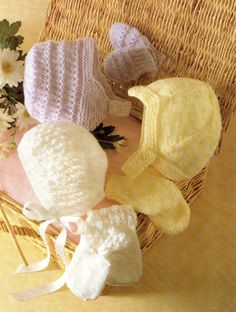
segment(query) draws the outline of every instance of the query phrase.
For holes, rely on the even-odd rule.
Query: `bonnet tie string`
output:
[[[55,249],[57,254],[62,260],[66,269],[68,265],[65,255],[64,251],[67,237],[67,230],[74,234],[81,234],[84,222],[80,216],[67,216],[57,217],[49,215],[48,211],[40,205],[36,203],[27,202],[25,205],[22,212],[28,219],[38,221],[45,221],[40,224],[39,231],[41,237],[46,247],[47,253],[46,258],[38,262],[31,264],[27,265],[20,265],[17,269],[15,273],[21,273],[38,272],[43,270],[47,268],[50,262],[51,258],[50,250],[46,235],[46,232],[49,225],[57,223],[61,225],[62,229],[55,242]],[[18,293],[11,294],[13,298],[19,301],[27,300],[36,297],[44,295],[59,290],[65,283],[65,272],[59,279],[51,283],[35,288]],[[76,224],[78,230],[73,231],[70,225],[70,223]]]

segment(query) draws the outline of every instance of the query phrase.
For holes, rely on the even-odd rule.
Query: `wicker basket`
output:
[[[51,0],[48,8],[44,27],[40,36],[41,41],[51,39],[59,40],[64,39],[76,39],[90,36],[96,40],[100,49],[101,62],[111,49],[108,38],[108,32],[112,23],[119,21],[135,26],[150,39],[156,48],[168,56],[159,74],[159,78],[175,76],[185,76],[208,81],[215,89],[220,101],[224,132],[226,130],[235,107],[235,75],[236,71],[235,54],[235,20],[236,2],[232,0],[145,0]],[[46,252],[38,233],[38,223],[27,220],[21,215],[21,207],[11,199],[0,192],[2,203],[16,234],[24,237]],[[142,250],[144,253],[162,234],[156,230],[146,216],[138,214],[138,233]],[[190,181],[184,181],[178,184],[186,200],[190,203],[196,198],[203,186],[207,171],[205,167],[199,174]],[[50,227],[48,234],[53,259],[61,266],[62,264],[56,255],[53,247],[57,231]],[[141,120],[142,114],[142,103],[133,100],[132,115]],[[114,90],[119,96],[127,97],[127,90],[131,85],[123,85],[113,84]],[[76,245],[71,242],[67,242],[66,251],[70,257]],[[7,231],[6,223],[0,220],[0,226],[2,230]],[[140,80],[134,84],[147,84],[148,80]]]

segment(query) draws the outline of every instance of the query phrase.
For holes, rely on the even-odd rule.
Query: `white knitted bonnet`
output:
[[[26,133],[18,146],[18,153],[21,160],[27,176],[42,206],[53,216],[58,217],[65,215],[78,214],[82,215],[92,208],[104,198],[104,189],[105,177],[108,165],[107,156],[93,135],[86,129],[73,123],[67,122],[52,122],[39,125],[30,130]]]

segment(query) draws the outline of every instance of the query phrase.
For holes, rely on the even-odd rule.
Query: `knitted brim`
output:
[[[119,82],[128,82],[136,80],[140,77],[145,74],[152,74],[153,77],[158,71],[160,66],[164,59],[164,56],[152,47],[147,47],[137,47],[117,49],[112,52],[105,58],[104,63],[104,70],[107,77],[111,80]]]
[[[138,149],[126,160],[122,167],[122,171],[129,177],[133,179],[137,177],[149,166],[153,163],[156,157],[156,148],[157,144],[156,137],[156,127],[158,127],[157,120],[158,122],[158,115],[159,109],[158,100],[155,94],[144,86],[136,86],[129,89],[128,92],[129,96],[135,96],[143,102],[144,106],[144,112],[143,119],[142,123],[141,136]],[[147,103],[152,103],[152,113],[148,118],[145,118],[147,109],[146,106]],[[145,124],[146,122],[150,125],[149,129],[150,131],[148,134],[144,132]]]

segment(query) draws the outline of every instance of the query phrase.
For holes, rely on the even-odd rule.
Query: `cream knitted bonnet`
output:
[[[138,86],[131,88],[128,92],[130,96],[135,96],[143,102],[144,106],[144,112],[141,137],[138,150],[125,162],[122,168],[123,172],[129,177],[134,178],[143,172],[150,164],[165,176],[175,181],[192,178],[195,175],[205,166],[213,154],[219,142],[221,130],[221,120],[220,109],[218,101],[214,91],[208,83],[188,78],[167,78],[155,82],[147,86]]]
[[[99,66],[99,57],[97,45],[92,39],[87,38],[83,40],[67,41],[58,41],[60,42],[48,41],[34,45],[27,55],[25,64],[24,87],[25,101],[27,109],[32,117],[41,122],[64,120],[72,121],[90,130],[92,130],[102,122],[104,118],[108,113],[113,115],[128,116],[130,109],[130,104],[129,102],[115,96],[110,86],[101,72]]]
[[[82,127],[70,122],[52,122],[39,125],[33,128],[26,133],[18,146],[18,153],[28,178],[42,206],[45,210],[44,213],[52,216],[59,217],[65,215],[77,214],[82,215],[92,208],[104,198],[104,189],[105,177],[108,165],[107,156],[95,138],[89,131]]]

